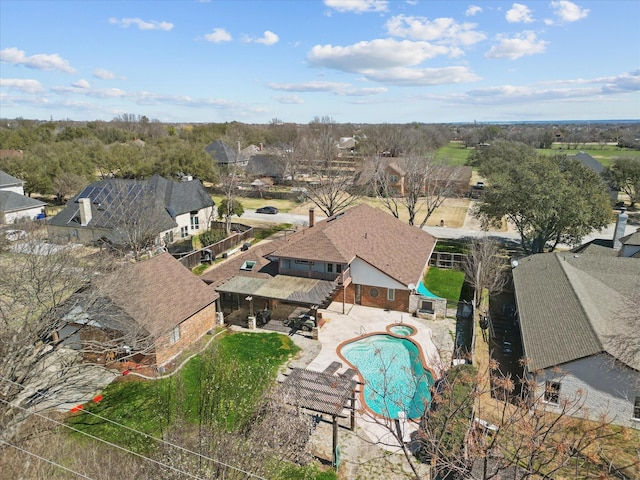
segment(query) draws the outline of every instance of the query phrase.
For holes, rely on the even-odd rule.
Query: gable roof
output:
[[[167,252],[124,268],[115,273],[118,287],[109,294],[111,301],[148,332],[154,339],[164,334],[212,303],[218,298],[218,294]]]
[[[594,157],[582,151],[577,154],[567,158],[572,158],[579,161],[582,165],[589,168],[595,172],[600,175],[605,170],[601,163],[597,161]]]
[[[620,242],[624,245],[627,245],[640,246],[640,227],[636,230],[637,231],[620,238]]]
[[[4,187],[20,186],[24,185],[25,182],[1,170],[0,171],[0,189]]]
[[[206,147],[205,151],[213,157],[214,161],[220,164],[232,164],[238,162],[238,152],[233,149],[221,140],[215,140]]]
[[[525,354],[529,361],[528,370],[551,367],[575,360],[605,352],[636,370],[640,370],[640,360],[625,356],[620,340],[638,329],[632,324],[635,315],[633,305],[640,301],[640,261],[630,258],[593,255],[577,255],[571,252],[537,254],[522,259],[513,270],[514,284]]]
[[[436,243],[435,237],[417,227],[408,225],[381,210],[365,204],[361,204],[320,222],[285,239],[285,244],[272,253],[277,257],[334,263],[349,264],[357,256],[382,272],[405,285],[415,284],[419,281]]]
[[[123,223],[124,218],[131,215],[132,209],[144,208],[147,215],[154,217],[152,221],[159,232],[176,227],[175,216],[215,205],[199,180],[186,182],[176,182],[168,180],[158,175],[154,175],[149,180],[107,179],[92,183],[67,203],[64,209],[48,221],[50,225],[109,229],[113,228]],[[88,197],[91,201],[91,219],[88,225],[81,226],[79,200]]]
[[[0,212],[9,212],[25,210],[44,206],[47,203],[10,191],[4,191],[0,190]]]

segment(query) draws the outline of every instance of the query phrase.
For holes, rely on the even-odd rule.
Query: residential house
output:
[[[640,359],[637,354],[640,295],[640,260],[636,258],[608,255],[592,249],[592,254],[571,252],[543,253],[521,259],[513,269],[513,280],[524,355],[526,359],[524,376],[536,386],[531,394],[541,398],[549,409],[560,411],[564,401],[575,402],[582,407],[577,414],[596,420],[604,415],[617,424],[640,428]]]
[[[71,347],[86,350],[87,341],[109,343],[110,339],[116,339],[111,356],[108,351],[102,360],[108,361],[123,355],[140,363],[162,366],[170,361],[212,329],[216,322],[216,302],[218,294],[168,253],[163,253],[157,256],[122,268],[112,275],[97,282],[94,292],[90,290],[80,293],[68,303],[75,306],[64,315],[67,325],[57,333],[56,337]],[[92,298],[90,304],[83,303],[83,298]]]
[[[214,202],[199,180],[183,181],[179,182],[168,180],[158,175],[154,175],[148,180],[107,179],[92,183],[67,203],[66,207],[48,222],[48,228],[52,237],[65,239],[86,244],[105,240],[115,244],[121,244],[131,229],[153,235],[157,245],[169,244],[179,239],[195,235],[208,228],[214,214]]]
[[[422,297],[417,288],[425,273],[436,242],[435,238],[423,230],[407,225],[381,210],[362,204],[316,223],[314,209],[310,209],[308,227],[266,245],[251,249],[238,257],[231,266],[213,269],[204,276],[204,280],[212,284],[221,295],[222,305],[228,307],[229,295],[235,295],[233,309],[241,307],[245,298],[265,300],[265,306],[269,309],[268,298],[281,302],[323,306],[332,301],[405,311],[425,310],[420,303]],[[434,299],[429,297],[428,301],[431,305]]]
[[[604,176],[606,169],[595,158],[581,150],[578,154],[566,157],[568,158],[577,160],[584,166],[592,170],[601,177],[606,188],[613,205],[618,201],[618,196],[619,190],[611,185],[605,178]]]
[[[631,257],[640,259],[640,228],[632,232],[627,224],[628,220],[628,215],[623,207],[617,217],[614,233],[612,239],[595,239],[572,250],[575,254],[592,254],[612,256]]]
[[[5,224],[11,224],[23,219],[32,220],[40,218],[44,218],[44,210],[46,203],[26,196],[24,194],[24,181],[10,175],[5,172],[0,170],[0,225]]]
[[[215,140],[206,147],[205,150],[208,154],[212,156],[214,162],[219,166],[224,167],[235,166],[244,167],[247,165],[250,155],[257,153],[259,147],[251,146],[243,152],[240,148],[240,144],[238,141],[238,148],[234,149],[221,140]]]

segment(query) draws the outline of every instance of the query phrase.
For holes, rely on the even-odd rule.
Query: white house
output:
[[[44,216],[44,208],[46,203],[31,198],[24,195],[24,181],[10,175],[5,172],[0,170],[0,224],[11,224],[23,219],[33,220]]]

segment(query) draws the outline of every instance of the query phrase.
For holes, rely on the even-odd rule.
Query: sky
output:
[[[49,120],[108,121],[125,113],[163,122],[237,122],[263,124],[278,121],[306,124],[318,117],[328,117],[338,123],[436,123],[640,119],[640,0],[532,0],[513,1],[413,0],[108,0],[42,1],[0,0],[0,117]]]

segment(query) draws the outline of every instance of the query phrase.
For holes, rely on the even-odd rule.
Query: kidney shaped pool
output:
[[[399,412],[404,411],[407,418],[420,418],[429,406],[431,399],[430,387],[434,382],[432,373],[423,364],[419,346],[409,338],[385,334],[372,334],[346,343],[340,347],[339,352],[351,365],[358,369],[364,381],[363,399],[367,407],[376,414],[388,418],[397,419]]]

